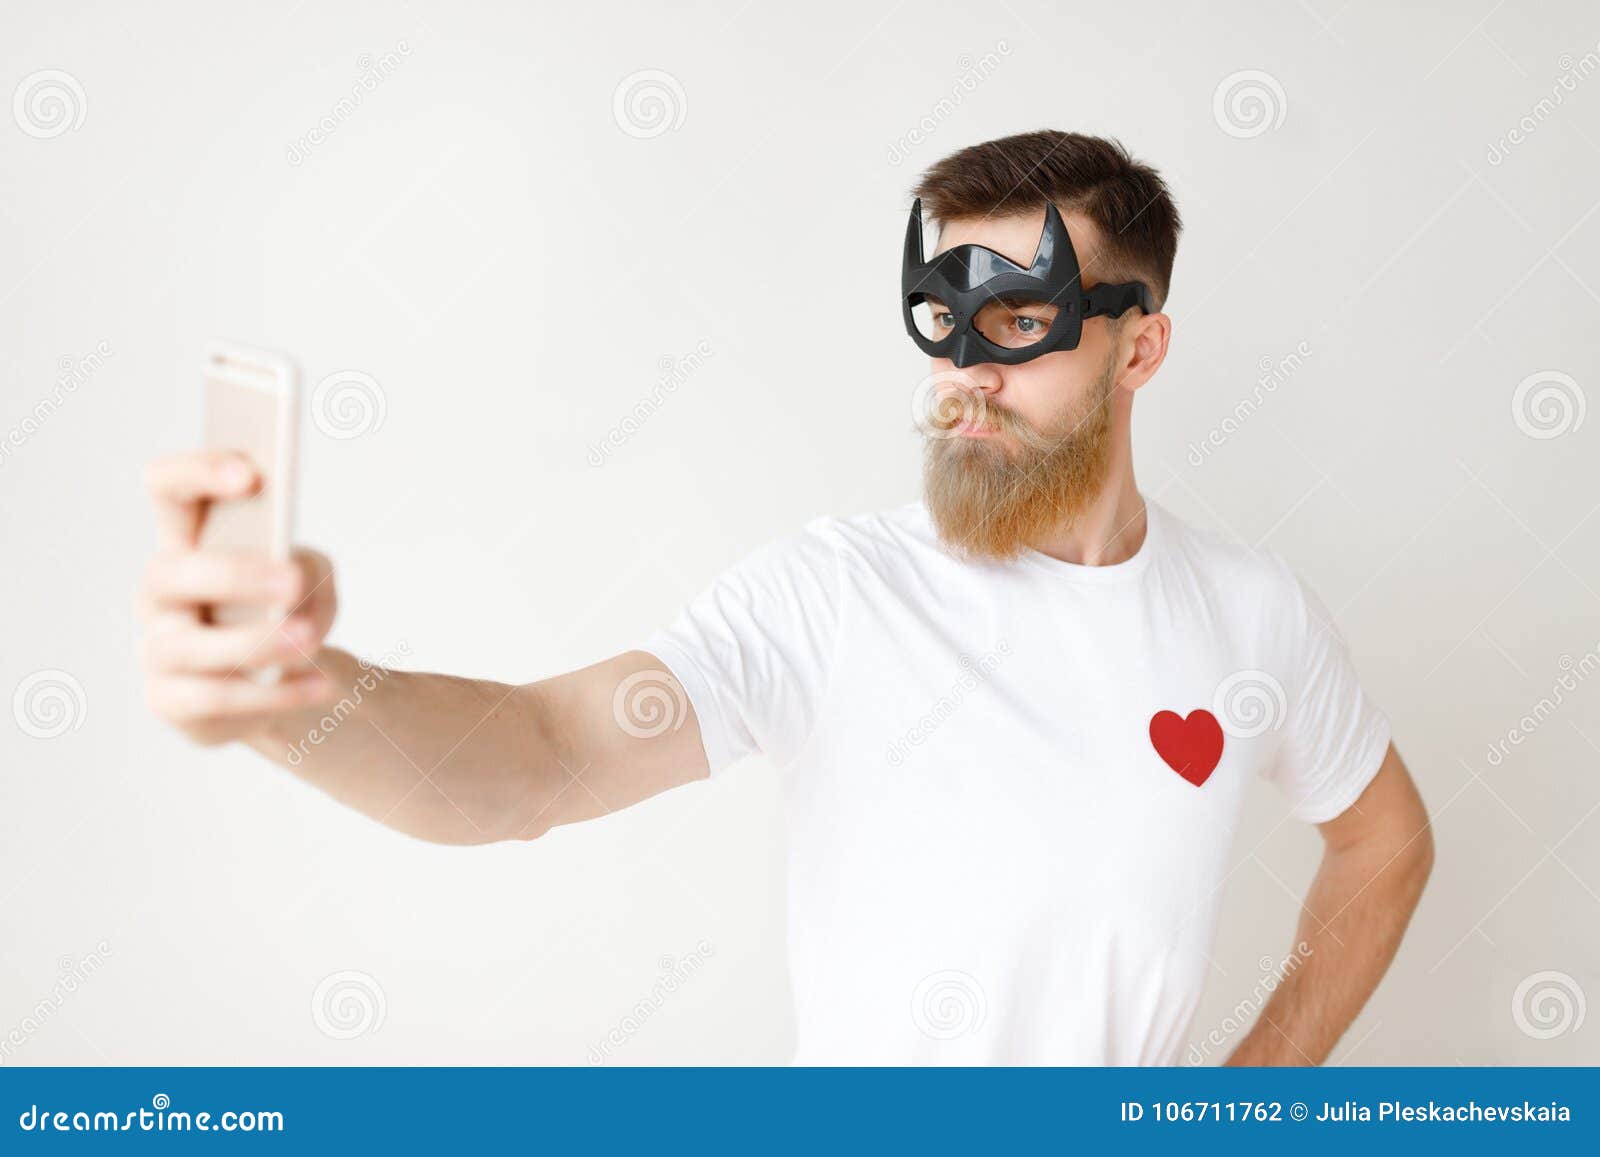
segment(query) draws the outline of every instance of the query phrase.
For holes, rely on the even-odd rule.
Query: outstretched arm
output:
[[[385,825],[432,842],[471,844],[538,836],[553,826],[602,815],[708,774],[698,722],[682,688],[653,655],[635,650],[571,673],[520,686],[433,674],[391,671],[322,644],[336,614],[332,564],[323,555],[300,550],[291,561],[277,562],[262,554],[227,554],[197,550],[199,530],[211,505],[248,495],[260,484],[254,468],[238,455],[203,453],[164,459],[148,474],[165,544],[148,569],[139,604],[147,627],[142,658],[151,709],[199,743],[243,741],[322,791]],[[262,608],[253,621],[216,611]],[[283,673],[275,683],[253,677],[268,667]]]
[[[605,815],[707,774],[696,719],[681,688],[654,656],[637,650],[545,681],[520,685],[367,667],[346,652],[324,648],[314,660],[337,689],[335,703],[321,709],[274,715],[246,739],[252,747],[344,804],[391,828],[439,844],[476,844],[537,837],[555,826]]]

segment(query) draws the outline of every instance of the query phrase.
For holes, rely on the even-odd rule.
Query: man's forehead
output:
[[[937,252],[941,253],[961,245],[976,244],[997,252],[1024,268],[1031,264],[1043,232],[1046,212],[1041,208],[1023,213],[1000,216],[953,218],[942,223],[939,230]],[[1080,213],[1062,211],[1061,216],[1081,265],[1087,272],[1098,248],[1098,235],[1093,223]]]

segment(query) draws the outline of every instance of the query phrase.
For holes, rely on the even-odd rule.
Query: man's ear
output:
[[[1134,392],[1149,381],[1164,361],[1169,345],[1171,330],[1171,317],[1163,313],[1145,314],[1135,309],[1124,323],[1119,348],[1119,356],[1122,360],[1117,379],[1117,387]]]

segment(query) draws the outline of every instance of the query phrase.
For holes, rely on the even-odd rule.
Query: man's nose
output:
[[[1002,383],[1001,368],[994,363],[977,361],[964,364],[960,362],[952,361],[959,372],[954,375],[961,386],[969,390],[985,394],[992,394],[999,390]]]

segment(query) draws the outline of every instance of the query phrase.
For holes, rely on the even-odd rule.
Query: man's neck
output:
[[[1029,544],[1042,553],[1065,562],[1088,566],[1108,566],[1127,561],[1137,553],[1146,538],[1148,516],[1144,500],[1138,491],[1130,464],[1125,461],[1114,465],[1106,484],[1095,498],[1070,524],[1063,524],[1045,540]]]

